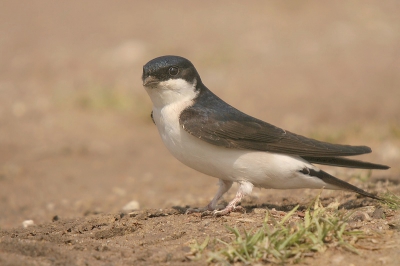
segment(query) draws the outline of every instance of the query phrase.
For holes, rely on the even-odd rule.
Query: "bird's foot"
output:
[[[228,214],[232,212],[245,212],[245,210],[244,208],[240,206],[229,205],[224,208],[225,209],[219,210],[214,210],[212,213],[213,216],[216,217],[223,216]]]
[[[218,200],[229,188],[232,182],[225,184],[223,180],[221,182],[220,190],[214,198],[206,207],[202,208],[195,209],[189,208],[186,212],[186,214],[197,212],[197,213],[201,212],[201,217],[208,216],[214,216],[214,217],[227,215],[231,212],[236,211],[245,212],[244,208],[240,206],[235,206],[240,203],[241,199],[246,195],[250,194],[253,186],[250,182],[242,181],[240,183],[239,189],[234,198],[226,207],[220,210],[216,206]]]
[[[239,206],[238,206],[229,205],[224,208],[215,210],[212,209],[208,206],[200,208],[190,208],[186,210],[185,214],[201,213],[201,217],[205,217],[209,216],[218,217],[226,215],[232,212],[245,212],[245,210],[243,207]]]
[[[205,210],[201,212],[201,217],[218,217],[222,216],[227,215],[232,212],[236,212],[237,211],[241,212],[245,212],[245,210],[244,208],[240,206],[234,207],[229,207],[229,209],[228,206],[226,208],[219,210],[212,210],[214,211],[209,210]]]

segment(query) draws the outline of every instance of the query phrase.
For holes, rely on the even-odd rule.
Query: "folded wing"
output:
[[[234,108],[215,96],[209,89],[201,92],[196,103],[183,111],[180,117],[180,123],[184,130],[196,137],[211,144],[228,148],[245,149],[281,153],[300,156],[314,163],[325,164],[329,164],[339,166],[384,169],[385,166],[379,165],[341,158],[337,158],[337,156],[351,156],[363,154],[372,152],[370,148],[366,146],[356,146],[333,144],[304,137],[279,128],[263,121],[247,115]],[[327,157],[325,160],[319,157]]]

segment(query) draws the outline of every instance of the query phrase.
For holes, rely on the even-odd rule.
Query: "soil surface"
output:
[[[373,193],[391,192],[400,195],[400,63],[400,3],[394,0],[376,2],[352,1],[344,3],[311,1],[246,2],[232,1],[209,2],[199,1],[85,1],[81,2],[27,1],[3,1],[0,10],[0,265],[206,265],[206,253],[216,248],[213,240],[217,238],[227,241],[233,237],[225,226],[253,229],[261,227],[267,208],[275,217],[281,217],[299,203],[303,209],[319,192],[315,190],[273,190],[257,189],[241,203],[246,213],[233,213],[224,217],[202,217],[198,214],[184,215],[186,208],[206,206],[217,190],[217,180],[187,168],[172,157],[164,147],[150,118],[151,103],[141,84],[141,69],[146,62],[157,56],[171,54],[184,56],[193,62],[207,87],[232,105],[249,114],[296,133],[330,142],[370,146],[374,152],[358,158],[392,166],[388,171],[373,171],[327,167],[321,167],[342,179]],[[325,190],[321,195],[323,206],[336,201],[346,210],[356,214],[349,221],[350,227],[367,232],[372,236],[358,243],[360,256],[335,246],[305,259],[303,263],[310,265],[398,265],[400,258],[399,211],[389,209],[378,202],[346,192]],[[202,242],[208,236],[212,239],[200,261],[193,258],[190,247],[194,241]],[[221,203],[231,200],[237,189],[235,185]]]

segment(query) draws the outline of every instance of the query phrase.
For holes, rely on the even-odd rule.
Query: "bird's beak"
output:
[[[155,84],[159,82],[159,81],[156,77],[152,76],[150,76],[146,77],[143,81],[143,86],[147,86],[151,84]]]

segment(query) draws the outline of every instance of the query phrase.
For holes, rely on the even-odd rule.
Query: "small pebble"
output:
[[[22,226],[25,228],[30,227],[28,226],[33,226],[34,225],[34,221],[32,220],[26,220],[22,222]]]
[[[351,217],[351,221],[370,221],[371,219],[371,218],[366,212],[362,212],[358,211],[354,213]]]
[[[297,214],[299,217],[304,218],[305,217],[305,213],[300,211],[298,211]]]
[[[378,208],[371,214],[373,215],[371,215],[373,219],[385,219],[385,214],[382,208]]]
[[[135,210],[139,210],[140,208],[139,202],[137,201],[131,201],[123,207],[122,210],[125,211],[129,212]]]

